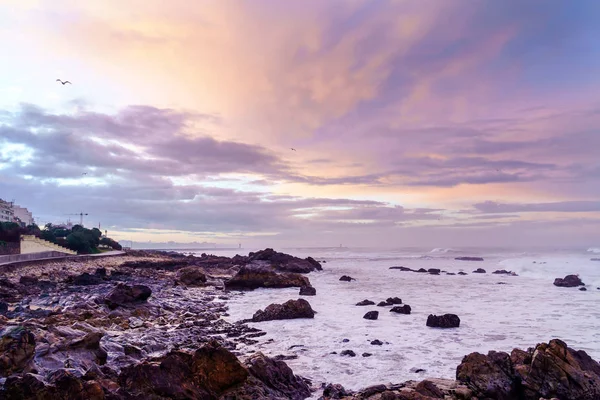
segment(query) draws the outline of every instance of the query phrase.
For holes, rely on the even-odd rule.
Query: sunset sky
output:
[[[41,223],[65,221],[70,213],[87,212],[86,225],[101,225],[116,239],[142,241],[211,242],[249,246],[491,246],[600,246],[600,0],[388,0],[302,0],[202,0],[0,0],[0,197],[29,208]],[[71,81],[73,85],[59,85],[57,78]]]

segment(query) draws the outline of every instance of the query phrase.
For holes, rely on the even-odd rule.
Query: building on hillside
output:
[[[1,199],[0,200],[0,222],[14,222],[14,215],[13,204],[12,202],[8,202]]]
[[[14,217],[19,219],[20,222],[26,226],[32,225],[35,222],[32,214],[27,208],[18,206],[19,205],[13,205],[13,209]]]

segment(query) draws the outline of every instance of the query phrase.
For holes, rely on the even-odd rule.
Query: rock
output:
[[[27,366],[29,362],[34,356],[36,344],[34,335],[28,330],[21,327],[8,327],[0,332],[0,376],[7,376],[14,372],[21,372]]]
[[[518,276],[517,274],[511,271],[508,271],[503,269],[501,270],[497,270],[492,273],[495,274],[503,274],[513,276]]]
[[[375,302],[371,301],[367,299],[364,300],[360,302],[356,303],[356,306],[364,306],[375,305]]]
[[[387,391],[387,387],[382,384],[378,384],[380,385],[376,385],[370,386],[360,391],[360,398],[368,398],[374,395]]]
[[[191,266],[192,267],[187,267],[180,269],[178,273],[178,280],[187,286],[197,287],[201,286],[205,286],[207,279],[204,273],[197,267]]]
[[[556,286],[561,287],[572,287],[583,286],[584,284],[581,280],[578,275],[568,275],[564,277],[566,278],[556,278],[553,284]]]
[[[580,291],[586,291],[588,290],[584,287],[579,288]]]
[[[266,307],[264,311],[262,310],[257,311],[252,318],[252,322],[258,322],[274,320],[292,319],[301,318],[314,318],[315,313],[308,302],[302,298],[297,300],[289,300],[282,304],[272,304]]]
[[[429,271],[425,270],[427,269],[421,268],[415,272],[422,273],[426,273]]]
[[[446,275],[452,276],[456,275],[456,273],[448,272],[447,271]]]
[[[406,304],[402,306],[397,306],[390,309],[390,312],[398,313],[403,314],[411,314],[411,307],[408,305]]]
[[[142,260],[128,261],[121,264],[121,268],[144,269],[150,269],[161,270],[174,271],[189,266],[189,261],[182,258],[177,259],[159,260]]]
[[[19,280],[19,283],[26,286],[35,285],[38,283],[38,278],[33,276],[21,276]]]
[[[8,304],[4,302],[0,301],[0,315],[5,314],[7,311],[8,313]]]
[[[389,297],[391,298],[387,298],[386,301],[387,303],[393,305],[402,304],[402,300],[400,298],[396,297]]]
[[[430,274],[436,275],[439,275],[441,271],[440,269],[432,268],[428,269],[428,271]]]
[[[279,288],[296,287],[311,286],[308,278],[296,273],[278,273],[272,270],[267,267],[254,265],[247,265],[242,267],[236,275],[224,283],[227,289],[242,290],[253,290],[257,288]]]
[[[480,257],[456,257],[455,260],[464,261],[484,261],[484,259]]]
[[[383,345],[383,342],[379,341],[381,340],[376,339],[370,342],[371,345],[376,345],[380,346]]]
[[[472,272],[475,273],[481,273],[485,274],[486,272],[486,270],[482,268],[478,268]]]
[[[76,276],[72,276],[67,278],[67,282],[73,284],[73,285],[84,286],[98,285],[99,284],[105,283],[105,275],[101,275],[95,274],[93,275],[86,272]]]
[[[467,275],[468,275],[468,274],[462,271],[461,271],[457,273],[459,274],[457,275],[463,275],[461,276]]]
[[[114,288],[104,300],[110,309],[114,309],[118,307],[124,307],[141,303],[146,301],[150,297],[152,292],[149,287],[142,285],[129,286],[121,283]]]
[[[342,385],[336,384],[329,384],[324,388],[323,395],[324,400],[337,400],[342,399],[348,396],[352,396],[353,392],[346,390]]]
[[[351,282],[349,281],[355,280],[355,279],[349,276],[345,275],[344,275],[338,280],[342,281]]]
[[[444,398],[444,393],[432,382],[428,380],[424,380],[416,385],[415,391],[420,394],[426,396],[433,398]]]
[[[369,353],[366,352],[362,354],[362,357],[368,357],[373,356],[371,355],[373,354]]]
[[[380,307],[392,305],[390,304],[389,303],[385,301],[382,301],[380,302],[376,305]]]
[[[310,296],[315,296],[316,294],[316,290],[314,287],[308,286],[304,286],[300,288],[299,295]]]
[[[439,316],[429,314],[427,321],[426,326],[430,327],[443,328],[452,328],[459,327],[460,323],[460,320],[458,316],[454,314],[446,314]]]
[[[594,261],[600,261],[600,258],[592,258],[589,260]]]
[[[349,339],[345,338],[341,341],[345,343],[346,343],[350,341]]]
[[[322,265],[311,257],[303,259],[286,254],[277,252],[270,248],[252,253],[250,253],[248,257],[249,261],[268,261],[272,267],[279,271],[299,273],[307,273],[318,270],[318,271],[322,270]]]
[[[409,271],[413,272],[415,271],[410,268],[401,266],[391,266],[393,267],[389,267],[389,269],[395,269],[403,271]]]
[[[590,400],[600,398],[600,365],[583,351],[576,351],[570,348],[562,341],[555,339],[546,344],[540,344],[526,352],[515,348],[509,357],[508,353],[490,351],[487,356],[479,353],[472,353],[464,357],[461,364],[457,368],[456,378],[468,385],[477,397],[504,400],[514,399],[533,400],[555,398],[563,400]]]
[[[20,376],[13,376],[7,379],[4,386],[4,391],[0,393],[2,399],[11,400],[52,400],[56,399],[71,400],[105,400],[104,392],[99,383],[93,380],[85,381],[80,377],[76,376],[70,371],[63,369],[55,370],[48,378],[51,384],[46,385],[33,374],[27,374]]]
[[[356,355],[354,351],[350,350],[344,350],[339,354],[342,356],[346,356],[355,357]]]
[[[368,311],[363,317],[364,319],[373,320],[377,320],[378,318],[379,312],[377,311]]]

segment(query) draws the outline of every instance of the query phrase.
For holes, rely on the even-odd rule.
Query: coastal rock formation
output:
[[[485,274],[486,272],[486,270],[482,268],[478,268],[472,272],[475,273],[481,273]]]
[[[425,273],[429,272],[426,270],[427,269],[421,268],[420,269],[415,271],[416,272],[421,273]]]
[[[409,305],[405,304],[405,305],[393,307],[390,311],[391,312],[403,314],[410,314],[411,312],[411,308]]]
[[[30,331],[20,327],[9,327],[0,332],[0,376],[7,376],[14,372],[19,372],[23,370],[34,356],[36,344],[34,336]]]
[[[378,303],[377,306],[382,307],[391,305],[389,303],[385,301],[382,301]]]
[[[443,328],[452,328],[459,327],[460,323],[460,319],[457,315],[453,314],[446,314],[439,316],[430,314],[427,319],[426,326],[430,327]]]
[[[100,384],[94,380],[85,381],[68,370],[64,369],[58,369],[47,378],[48,384],[46,384],[32,374],[26,374],[22,376],[13,376],[8,378],[4,386],[4,390],[0,392],[3,399],[10,400],[51,400],[55,399],[76,400],[104,400],[106,397]]]
[[[408,267],[400,266],[391,266],[393,267],[389,267],[389,269],[397,269],[403,271],[409,271],[414,272],[414,270]]]
[[[441,271],[440,269],[435,268],[432,268],[428,269],[428,272],[433,275],[439,275]]]
[[[225,282],[226,289],[243,290],[251,290],[262,287],[267,288],[277,288],[296,287],[311,286],[310,281],[306,277],[296,273],[278,273],[265,266],[257,265],[246,265],[241,268],[238,273],[229,280]]]
[[[314,318],[314,311],[306,300],[302,299],[290,300],[282,304],[272,304],[266,307],[265,310],[258,310],[252,318],[252,322],[260,322],[264,321],[288,319],[305,318]]]
[[[354,351],[350,350],[344,350],[339,354],[342,356],[356,357],[356,353]]]
[[[581,280],[578,275],[568,275],[564,278],[556,278],[553,284],[556,286],[561,287],[572,287],[583,286],[584,284]]]
[[[75,276],[71,276],[67,278],[67,283],[70,283],[74,285],[81,286],[90,286],[105,283],[107,279],[105,270],[98,272],[92,274],[85,272],[79,275]]]
[[[463,275],[468,275],[468,274],[462,271],[458,272],[458,275],[465,276]]]
[[[356,306],[364,306],[375,305],[375,302],[371,301],[367,299],[364,300],[357,303],[356,302]]]
[[[518,276],[515,272],[509,271],[503,269],[501,270],[497,270],[492,273],[495,274],[501,274],[513,276]]]
[[[270,248],[266,249],[253,253],[249,253],[248,260],[249,262],[256,261],[268,261],[270,265],[278,271],[300,273],[308,273],[314,271],[318,271],[322,270],[322,265],[311,257],[303,259],[286,254],[277,252]]]
[[[378,318],[379,312],[377,311],[368,311],[363,317],[364,319],[373,320],[377,320]]]
[[[310,296],[315,296],[316,294],[316,290],[314,287],[308,286],[304,286],[300,288],[299,295]]]
[[[130,286],[120,283],[119,283],[104,300],[110,309],[114,309],[118,307],[125,307],[144,302],[151,296],[152,292],[150,288],[144,285],[138,285]]]
[[[355,280],[355,279],[349,276],[345,275],[344,275],[338,280],[342,281],[351,282],[349,281]]]
[[[484,261],[484,259],[480,257],[456,257],[455,260],[462,261]]]
[[[515,348],[510,355],[503,352],[489,352],[487,356],[479,353],[472,353],[464,357],[462,362],[457,368],[456,376],[459,381],[465,383],[478,397],[504,400],[515,399],[532,400],[556,398],[563,400],[590,400],[600,398],[600,365],[583,351],[576,351],[570,348],[561,340],[555,339],[546,344],[540,344],[526,352]]]
[[[391,305],[395,305],[402,304],[402,300],[400,298],[396,297],[391,297],[386,299],[386,302]]]
[[[188,286],[204,286],[207,280],[206,275],[197,267],[186,267],[180,270],[179,269],[178,277],[179,281]]]

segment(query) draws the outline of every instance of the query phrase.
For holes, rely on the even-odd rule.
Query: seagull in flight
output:
[[[296,149],[295,148],[291,148],[292,151],[296,151]]]
[[[63,81],[60,79],[55,80],[59,82],[63,85],[64,85],[68,83],[68,84],[72,84],[71,83],[70,81]]]

